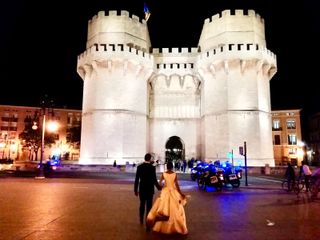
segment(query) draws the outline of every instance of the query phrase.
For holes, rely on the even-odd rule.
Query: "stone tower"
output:
[[[251,9],[245,14],[241,9],[232,14],[228,9],[210,19],[205,20],[198,46],[194,48],[151,49],[147,26],[144,21],[140,22],[136,16],[129,17],[128,12],[122,10],[120,16],[113,10],[106,15],[102,12],[89,21],[87,45],[87,50],[78,57],[78,72],[84,81],[82,131],[80,163],[95,164],[110,164],[115,160],[121,163],[143,160],[145,152],[153,152],[158,159],[164,160],[170,152],[178,154],[179,158],[200,158],[206,160],[228,160],[227,153],[234,149],[234,159],[244,159],[238,153],[238,149],[246,140],[248,151],[248,166],[274,165],[272,137],[269,81],[276,72],[276,56],[266,48],[266,44],[263,19]]]
[[[150,46],[150,41],[147,26],[144,21],[140,22],[138,17],[134,16],[130,17],[128,11],[122,11],[119,16],[116,11],[109,11],[108,15],[101,11],[88,22],[87,50],[78,57],[78,72],[84,81],[81,150],[80,163],[99,164],[106,164],[117,160],[120,165],[123,159],[128,160],[143,157],[147,147],[147,104],[148,100],[147,89],[147,81],[153,71],[153,57],[147,52]]]
[[[267,164],[274,165],[273,153],[269,81],[276,72],[276,58],[266,47],[264,20],[251,9],[246,16],[242,10],[236,10],[233,16],[228,9],[219,14],[215,15],[210,19],[205,20],[199,43],[201,50],[197,63],[197,69],[202,81],[201,125],[203,134],[202,139],[202,155],[209,159],[221,158],[230,148],[238,151],[237,146],[242,146],[245,140],[249,146],[248,153],[248,159],[252,167]]]

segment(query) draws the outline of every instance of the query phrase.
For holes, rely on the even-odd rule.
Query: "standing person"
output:
[[[312,173],[311,178],[315,179],[314,180],[314,185],[311,197],[311,198],[316,199],[319,191],[320,185],[320,167],[319,167]]]
[[[140,223],[143,224],[143,222],[145,214],[145,209],[146,211],[146,216],[152,207],[154,191],[154,186],[156,186],[158,190],[161,190],[161,186],[159,184],[157,180],[155,167],[152,165],[151,158],[152,158],[151,154],[147,153],[144,158],[145,161],[137,167],[134,186],[134,192],[137,197],[138,195],[140,200],[139,215],[140,219]]]
[[[159,197],[155,202],[148,215],[147,216],[147,225],[155,231],[160,233],[169,234],[187,234],[188,230],[186,224],[186,218],[184,208],[185,203],[186,205],[186,196],[181,192],[178,181],[177,175],[173,170],[173,164],[171,161],[167,163],[167,171],[161,175],[160,183],[163,187]]]
[[[309,190],[309,185],[312,172],[311,171],[306,161],[302,161],[302,171],[304,175],[305,180],[306,192],[310,191]]]
[[[293,190],[291,189],[292,185],[292,182],[295,181],[295,172],[293,167],[289,161],[287,164],[287,168],[285,174],[286,180],[287,178],[288,186],[288,191],[289,191]]]
[[[187,166],[187,162],[185,158],[183,161],[183,171],[185,174]]]

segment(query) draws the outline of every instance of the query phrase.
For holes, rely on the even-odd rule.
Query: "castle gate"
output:
[[[184,144],[181,138],[177,136],[171,136],[166,143],[165,148],[166,149],[165,153],[166,162],[170,160],[171,161],[175,162],[180,159],[182,159],[182,161],[185,157],[185,149]]]

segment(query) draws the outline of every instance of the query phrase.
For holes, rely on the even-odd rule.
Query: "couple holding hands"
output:
[[[151,154],[147,153],[144,158],[145,161],[137,167],[137,168],[134,186],[134,192],[136,196],[139,196],[140,200],[139,214],[140,218],[140,223],[143,224],[145,217],[145,211],[146,213],[146,221],[147,231],[153,230],[153,231],[166,234],[186,234],[188,233],[184,208],[186,201],[186,196],[181,192],[176,174],[173,170],[173,164],[170,160],[167,164],[167,171],[162,173],[159,184],[157,180],[155,167],[152,165],[151,158],[152,158]],[[154,186],[156,186],[158,190],[161,190],[160,196],[155,200],[153,205]]]

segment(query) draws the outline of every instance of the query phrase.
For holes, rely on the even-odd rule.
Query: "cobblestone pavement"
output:
[[[168,236],[145,231],[145,227],[139,224],[138,211],[139,200],[133,193],[133,173],[106,178],[47,178],[43,180],[37,180],[33,178],[20,178],[4,177],[0,179],[0,240],[37,240],[41,239],[62,240],[103,239],[107,240],[174,239],[235,239],[239,240],[246,239],[273,239],[319,239],[320,235],[319,222],[320,200],[311,201],[308,193],[303,193],[298,196],[281,190],[279,180],[270,178],[266,179],[249,176],[247,186],[242,182],[239,189],[224,188],[222,192],[216,192],[210,188],[208,192],[200,191],[197,187],[196,182],[190,181],[188,175],[179,175],[182,191],[192,196],[185,208],[189,233],[187,236],[172,235]],[[158,191],[154,197],[158,196]]]

